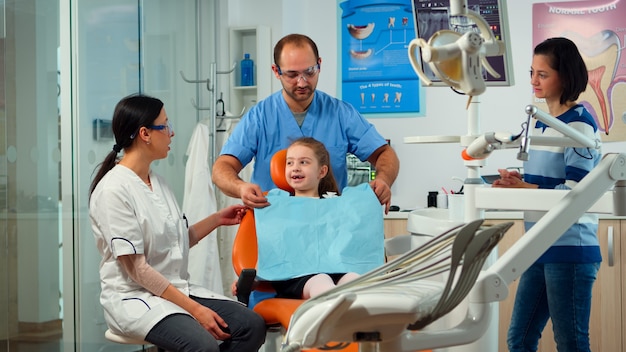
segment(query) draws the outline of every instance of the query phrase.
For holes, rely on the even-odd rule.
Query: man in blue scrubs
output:
[[[373,126],[351,105],[316,89],[321,62],[316,44],[309,37],[298,34],[291,34],[282,38],[275,46],[273,72],[284,88],[256,104],[240,121],[227,141],[213,167],[212,176],[213,182],[228,196],[239,198],[249,207],[260,208],[270,205],[262,192],[275,188],[270,175],[270,161],[275,152],[288,147],[292,141],[304,136],[312,137],[324,143],[331,156],[331,165],[340,189],[347,187],[347,176],[346,153],[352,153],[360,159],[369,161],[376,168],[376,179],[369,183],[387,213],[391,199],[391,186],[398,174],[399,161],[395,152]],[[237,174],[254,158],[255,162],[251,183],[243,181]]]

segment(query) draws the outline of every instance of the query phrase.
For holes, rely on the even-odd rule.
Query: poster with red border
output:
[[[566,37],[576,43],[587,66],[589,74],[589,82],[586,90],[578,99],[593,115],[600,130],[603,141],[626,141],[626,53],[624,49],[626,42],[626,0],[595,0],[593,1],[580,1],[539,3],[533,4],[533,47],[549,37]],[[543,108],[540,101],[536,101],[537,106]]]

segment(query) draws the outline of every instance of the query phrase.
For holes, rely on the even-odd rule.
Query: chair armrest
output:
[[[237,300],[247,306],[249,302],[249,298],[253,288],[254,283],[256,276],[256,269],[247,268],[242,270],[240,274],[236,285],[237,289]]]

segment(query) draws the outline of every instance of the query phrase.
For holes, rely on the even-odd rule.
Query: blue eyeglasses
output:
[[[279,75],[283,76],[286,80],[291,81],[299,82],[300,78],[302,78],[308,82],[308,79],[312,78],[318,73],[320,68],[320,64],[318,63],[315,65],[311,66],[306,69],[302,71],[291,71],[291,70],[282,72],[280,66],[276,65],[277,71]]]
[[[159,130],[159,131],[167,129],[167,133],[171,136],[173,135],[174,131],[173,129],[170,121],[168,121],[167,124],[158,125],[154,125],[148,126],[146,127],[155,130]]]

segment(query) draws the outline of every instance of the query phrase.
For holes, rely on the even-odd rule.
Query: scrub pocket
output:
[[[136,319],[139,318],[149,311],[150,309],[149,305],[143,300],[139,298],[127,298],[122,300],[122,305],[128,317]]]

